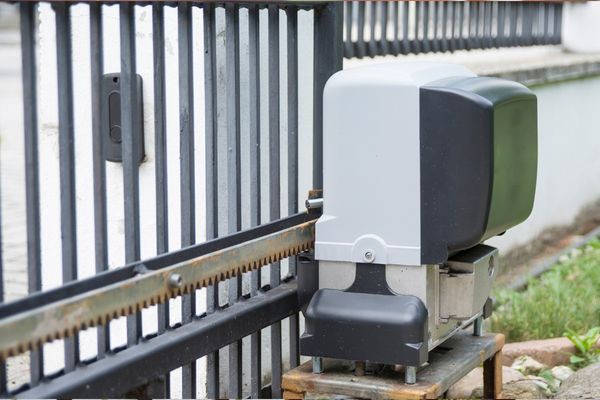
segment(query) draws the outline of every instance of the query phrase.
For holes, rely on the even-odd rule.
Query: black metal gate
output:
[[[123,265],[140,260],[142,236],[140,201],[152,203],[156,255],[171,252],[173,189],[177,192],[179,244],[183,247],[260,225],[299,211],[300,168],[312,170],[309,188],[322,188],[322,93],[326,80],[342,66],[343,56],[355,57],[559,43],[561,4],[485,2],[453,3],[427,2],[241,2],[81,2],[24,2],[11,6],[19,9],[24,122],[27,258],[27,287],[30,294],[42,290],[42,199],[50,194],[41,190],[40,171],[47,167],[40,159],[40,108],[38,47],[40,43],[38,8],[45,7],[45,19],[51,14],[55,28],[56,85],[59,179],[54,191],[59,198],[59,225],[62,283],[78,280],[81,268],[77,246],[89,246],[93,252],[95,273],[105,272],[111,266],[108,214],[116,202],[123,213]],[[141,312],[126,318],[127,345],[116,346],[111,338],[116,328],[110,324],[96,328],[94,356],[82,359],[80,334],[64,340],[61,371],[49,373],[44,367],[45,350],[29,351],[29,378],[23,386],[7,383],[6,360],[0,363],[0,395],[26,397],[112,397],[126,394],[138,397],[172,397],[174,386],[181,387],[181,397],[190,398],[202,393],[198,359],[206,359],[206,397],[281,397],[281,376],[284,369],[297,366],[300,360],[298,341],[301,323],[295,279],[298,260],[294,258],[268,266],[268,280],[261,279],[263,270],[254,271],[182,297],[180,317],[171,316],[168,302],[149,309],[156,317],[156,330],[145,334]],[[117,75],[120,97],[118,129],[122,164],[122,195],[115,196],[107,185],[106,128],[105,68],[106,32],[108,11],[118,12],[120,68]],[[90,163],[93,192],[93,241],[83,243],[78,237],[81,216],[77,216],[78,173],[75,143],[91,135]],[[89,97],[76,92],[73,65],[75,34],[72,27],[75,6],[79,23],[83,17],[89,33]],[[166,51],[172,52],[165,27],[170,12],[176,12],[178,131],[168,127],[170,94]],[[141,196],[139,152],[147,135],[152,134],[151,159],[140,164],[153,165],[153,198]],[[151,49],[136,48],[136,14],[144,10],[151,16]],[[137,77],[139,57],[150,57],[153,72],[144,78],[153,91],[139,91]],[[91,123],[89,131],[75,125],[79,104],[89,104]],[[302,123],[312,147],[306,164],[300,158],[299,139]],[[139,113],[140,94],[152,97],[153,109]],[[179,167],[179,187],[169,185],[169,169]],[[203,80],[203,108],[199,107],[194,81]],[[166,142],[176,136],[179,148],[174,159]],[[312,27],[308,39],[299,34],[299,21]],[[181,367],[181,379],[175,386],[170,373]],[[206,297],[206,310],[196,309],[197,297]],[[7,268],[0,264],[0,282],[7,280]],[[310,67],[310,81],[303,81],[299,74]],[[305,87],[310,87],[309,100],[299,101]],[[194,149],[204,147],[204,155],[199,160]],[[263,359],[263,347],[270,348],[268,360]],[[204,190],[197,190],[199,179],[204,181]],[[195,67],[202,54],[202,70]],[[151,110],[152,120],[141,120]]]

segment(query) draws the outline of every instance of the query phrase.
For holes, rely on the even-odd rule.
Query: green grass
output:
[[[497,307],[491,318],[491,331],[504,333],[509,341],[521,341],[563,336],[567,331],[583,333],[595,326],[600,326],[600,239],[595,239],[566,261],[556,264],[538,278],[530,280],[526,289],[521,292],[505,289],[496,293]]]

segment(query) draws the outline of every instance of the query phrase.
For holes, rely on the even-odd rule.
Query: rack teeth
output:
[[[144,309],[154,305],[164,303],[171,299],[190,293],[201,288],[213,285],[221,281],[232,278],[244,273],[260,268],[265,265],[273,263],[311,249],[313,246],[314,242],[310,241],[297,245],[262,258],[246,261],[242,264],[220,274],[195,282],[191,282],[161,295],[151,296],[138,303],[130,304],[93,319],[84,320],[75,325],[63,328],[47,335],[37,340],[25,339],[20,343],[12,347],[0,350],[0,360],[5,360],[23,353],[40,348],[46,343],[74,336],[80,331],[84,330],[90,327],[106,325],[112,320],[139,312]]]

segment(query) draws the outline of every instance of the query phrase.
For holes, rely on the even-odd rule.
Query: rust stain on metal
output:
[[[113,319],[132,314],[152,305],[163,303],[170,299],[255,269],[312,248],[314,244],[314,221],[310,221],[291,228],[255,239],[155,271],[149,271],[126,280],[31,310],[0,320],[0,359],[5,359],[39,347],[44,343],[74,335],[80,330],[99,325],[104,325]],[[181,285],[177,287],[169,284],[169,278],[175,273],[181,276]]]

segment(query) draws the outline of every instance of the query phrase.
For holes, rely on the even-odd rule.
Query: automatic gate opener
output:
[[[481,317],[489,307],[488,297],[497,271],[497,249],[481,243],[526,220],[532,210],[535,191],[537,167],[537,99],[524,85],[504,80],[477,76],[464,67],[440,63],[400,63],[396,62],[348,69],[334,74],[325,85],[323,103],[323,214],[316,224],[315,259],[319,261],[314,295],[305,311],[305,331],[300,342],[300,354],[314,357],[314,372],[322,372],[322,357],[406,366],[406,383],[415,383],[417,367],[428,361],[429,351],[475,320],[475,333],[480,335]]]
[[[134,313],[152,305],[165,302],[169,299],[215,283],[310,249],[314,246],[314,223],[320,212],[309,211],[201,244],[192,246],[102,273],[90,278],[69,283],[56,289],[35,294],[21,300],[0,305],[0,360],[38,347],[46,342],[74,335],[80,330],[107,323],[113,319]]]

